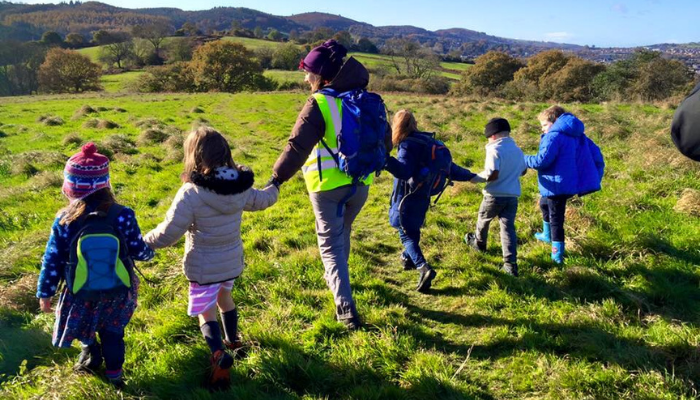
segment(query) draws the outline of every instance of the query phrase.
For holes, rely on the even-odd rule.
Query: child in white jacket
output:
[[[261,190],[253,189],[254,177],[252,171],[234,163],[228,143],[220,133],[209,127],[201,127],[189,134],[184,144],[185,166],[182,177],[183,183],[166,215],[165,220],[145,236],[145,242],[155,249],[173,245],[185,234],[186,238],[183,271],[190,282],[188,315],[198,316],[201,331],[212,353],[210,382],[211,386],[227,386],[230,382],[229,369],[233,362],[233,357],[225,352],[227,348],[235,352],[243,346],[237,333],[238,317],[237,309],[231,297],[231,292],[235,278],[240,276],[244,268],[242,243],[240,229],[243,211],[265,210],[276,202],[279,192],[277,186],[271,185]],[[217,320],[217,305],[221,315],[224,337],[223,341],[220,326]]]

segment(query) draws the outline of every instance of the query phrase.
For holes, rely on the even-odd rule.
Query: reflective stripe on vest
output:
[[[330,96],[326,96],[319,93],[313,94],[323,116],[325,125],[325,131],[323,139],[333,153],[333,155],[319,142],[308,157],[302,168],[302,170],[308,192],[313,192],[328,191],[343,186],[352,184],[352,178],[339,169],[333,157],[338,152],[337,135],[342,125],[342,117],[341,100]],[[362,182],[367,185],[371,184],[373,179],[373,174]]]

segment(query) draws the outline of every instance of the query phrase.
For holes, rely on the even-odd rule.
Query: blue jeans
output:
[[[404,252],[404,257],[408,258],[413,261],[414,265],[419,268],[426,264],[426,260],[419,246],[420,238],[420,229],[410,230],[405,230],[402,228],[398,228],[399,237],[405,249]]]

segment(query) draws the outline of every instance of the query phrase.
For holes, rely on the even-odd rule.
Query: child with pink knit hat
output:
[[[56,317],[52,342],[55,347],[69,348],[75,339],[82,343],[82,351],[74,370],[95,373],[105,362],[105,373],[108,380],[119,388],[123,385],[122,370],[125,354],[124,329],[130,320],[137,305],[138,278],[133,272],[133,260],[146,261],[154,257],[154,251],[144,242],[133,210],[117,203],[110,189],[109,159],[98,152],[94,143],[89,143],[67,161],[64,171],[63,193],[69,200],[68,206],[58,212],[53,224],[42,263],[37,286],[37,294],[42,312],[51,312],[52,297],[57,293],[60,281],[66,283],[60,293],[55,312]],[[103,246],[112,244],[119,250],[111,253],[111,257],[101,259],[89,257],[90,252],[104,250],[96,246],[97,250],[88,249],[88,245],[97,240]],[[94,230],[100,227],[113,235],[87,234],[90,227]],[[93,274],[93,268],[105,267],[106,274]]]

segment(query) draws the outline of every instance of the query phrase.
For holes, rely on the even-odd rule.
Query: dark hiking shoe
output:
[[[114,386],[117,390],[123,390],[126,386],[122,376],[120,374],[120,376],[113,378],[107,378],[108,383],[109,383]]]
[[[348,318],[338,318],[338,321],[342,323],[347,329],[351,331],[360,329],[362,326],[362,324],[358,316],[354,315]]]
[[[224,339],[223,342],[226,348],[232,352],[234,358],[239,360],[244,358],[247,356],[247,352],[245,344],[238,338],[232,342],[230,342]]]
[[[486,250],[486,246],[478,243],[476,237],[474,233],[467,233],[464,238],[465,243],[470,247],[475,250],[479,252],[483,252]]]
[[[230,369],[234,360],[232,356],[228,354],[223,350],[218,350],[213,353],[210,359],[210,372],[208,384],[211,389],[216,390],[222,390],[227,389],[230,385]]]
[[[400,258],[403,266],[403,270],[407,271],[408,270],[412,270],[416,269],[416,266],[409,256],[408,258],[405,253],[402,253]]]
[[[96,342],[87,346],[83,345],[78,361],[73,367],[74,371],[93,374],[99,369],[103,361],[103,358],[101,352],[101,347],[99,343]]]
[[[518,271],[517,264],[505,263],[501,269],[504,272],[512,276],[517,277],[518,275]]]
[[[419,272],[419,277],[418,281],[417,290],[422,293],[427,293],[431,287],[432,281],[435,277],[437,273],[428,264],[424,264],[424,265],[416,270]]]

